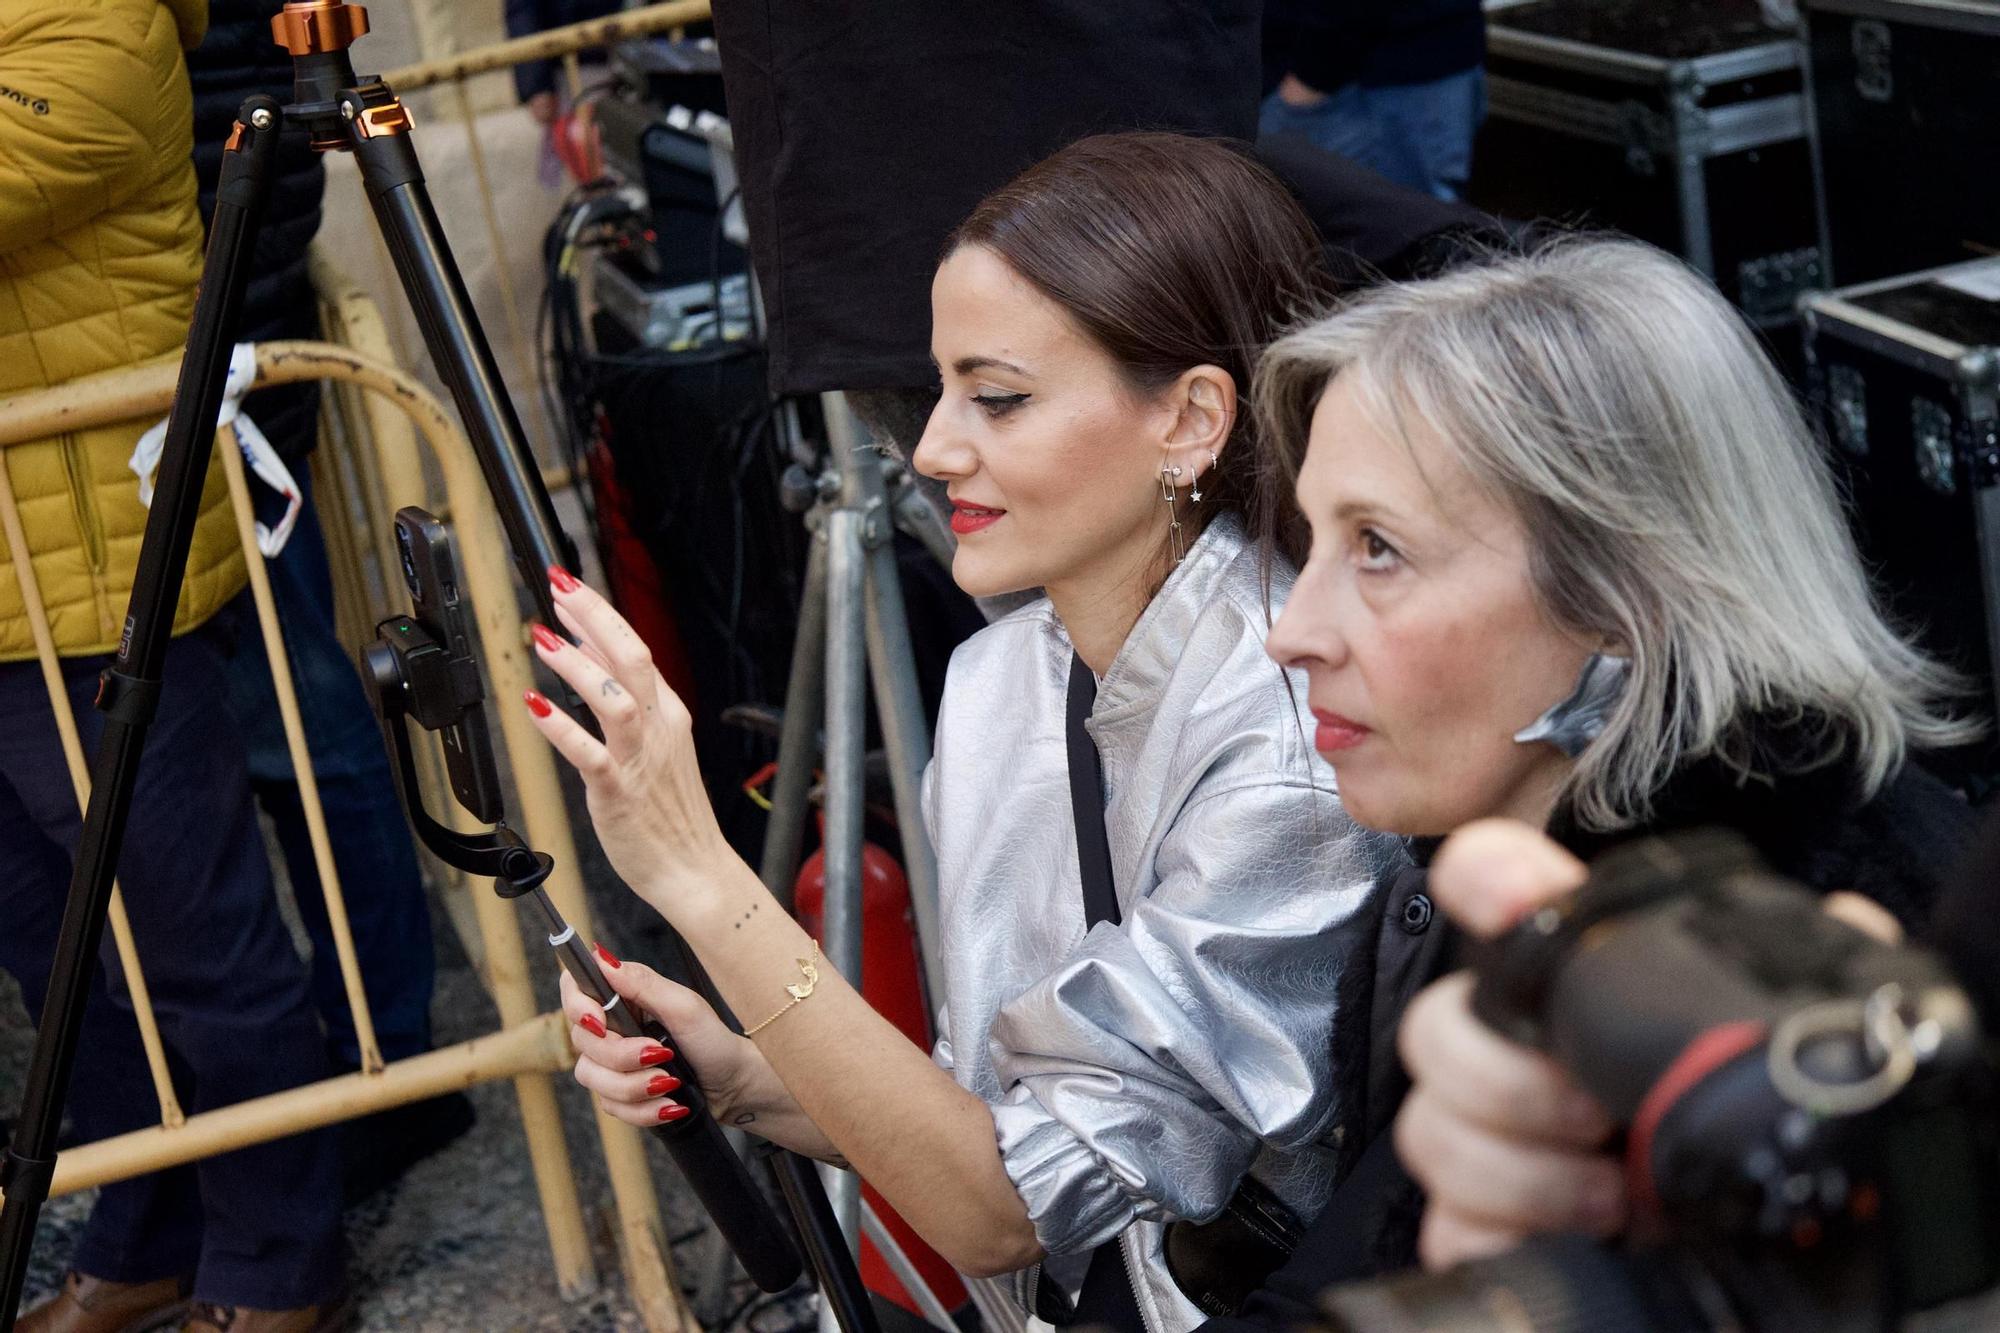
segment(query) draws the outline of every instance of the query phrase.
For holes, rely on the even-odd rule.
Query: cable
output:
[[[580,287],[584,265],[597,255],[600,263],[647,240],[647,214],[609,181],[595,181],[571,191],[544,236],[545,285],[536,320],[538,390],[557,429],[562,452],[580,482],[602,470],[592,455],[607,448],[634,499],[635,530],[671,580],[675,615],[692,635],[698,687],[711,718],[738,701],[776,702],[771,687],[782,689],[789,634],[800,600],[804,534],[778,501],[783,463],[776,448],[778,401],[745,371],[764,350],[755,336],[731,339],[724,262],[725,217],[741,195],[734,190],[719,204],[708,235],[710,321],[692,326],[700,344],[685,349],[603,348],[587,332]],[[742,773],[761,763],[760,738],[705,726],[704,763],[720,799],[734,795]],[[602,558],[609,534],[592,487],[584,486],[592,537]]]

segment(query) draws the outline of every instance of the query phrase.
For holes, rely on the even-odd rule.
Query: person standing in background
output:
[[[0,84],[27,94],[0,106],[0,395],[37,389],[102,371],[178,358],[187,335],[199,275],[201,230],[191,166],[191,98],[182,53],[200,41],[208,14],[203,0],[0,0]],[[180,1100],[194,1114],[322,1078],[325,1056],[302,965],[279,917],[237,734],[218,719],[227,633],[220,614],[247,577],[220,466],[210,468],[117,870]],[[62,1291],[20,1319],[21,1333],[109,1333],[183,1312],[193,1333],[322,1333],[344,1324],[337,1142],[316,1130],[105,1186],[76,1244]],[[104,721],[91,702],[129,601],[146,517],[130,462],[142,422],[75,430],[6,448],[4,460],[84,748],[97,745]],[[27,619],[24,589],[10,555],[0,567],[0,966],[19,980],[32,1017],[40,1022],[81,820]],[[90,983],[67,1109],[80,1139],[90,1141],[159,1124],[159,1113],[115,950],[107,938]]]
[[[310,456],[317,442],[319,385],[309,382],[258,390],[243,405],[291,473],[301,496],[298,517],[288,540],[266,565],[376,1034],[383,1057],[391,1062],[431,1050],[430,1008],[436,971],[433,938],[423,881],[376,719],[361,686],[352,645],[342,644],[334,624],[331,573],[311,487]],[[225,701],[247,746],[252,792],[274,826],[303,924],[313,945],[311,994],[327,1030],[329,1059],[336,1073],[361,1068],[359,1048],[254,603],[246,592],[227,609],[235,631]],[[322,330],[306,256],[320,223],[326,170],[303,127],[294,125],[281,139],[236,337],[242,342],[318,338]],[[273,38],[270,24],[284,0],[210,0],[208,34],[186,58],[194,105],[194,163],[203,223],[211,217],[222,151],[244,99],[258,92],[291,101],[293,59]],[[471,1126],[472,1105],[461,1093],[386,1110],[343,1125],[346,1194],[354,1200],[372,1193]]]
[[[1258,127],[1263,135],[1299,134],[1324,149],[1361,162],[1397,183],[1445,199],[1457,199],[1470,175],[1474,138],[1485,113],[1484,71],[1485,25],[1479,0],[1269,0],[1263,33],[1267,90]]]
[[[620,0],[505,0],[504,15],[507,35],[511,39],[533,35],[551,28],[605,17],[625,7]],[[560,60],[538,60],[515,65],[513,72],[518,98],[540,126],[553,126],[564,100],[557,92],[557,82]],[[584,58],[602,60],[601,53],[587,53]]]

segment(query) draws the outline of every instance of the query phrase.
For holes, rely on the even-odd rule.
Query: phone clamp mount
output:
[[[540,888],[555,866],[551,856],[531,850],[517,832],[498,819],[489,833],[465,833],[438,822],[424,806],[407,723],[438,733],[463,724],[468,709],[478,707],[483,699],[477,662],[468,655],[456,655],[413,616],[397,616],[377,624],[377,640],[365,649],[364,662],[372,696],[394,763],[393,769],[409,822],[424,846],[445,863],[468,874],[495,880],[495,891],[506,900],[536,893],[554,924],[562,920]]]

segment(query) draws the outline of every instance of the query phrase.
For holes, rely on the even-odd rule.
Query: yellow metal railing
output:
[[[486,886],[436,865],[449,918],[501,1016],[498,1031],[420,1056],[385,1064],[376,1040],[283,642],[260,555],[240,451],[224,427],[216,451],[226,476],[362,1060],[359,1072],[188,1117],[175,1096],[136,941],[115,888],[108,916],[161,1109],[161,1126],[70,1149],[59,1157],[52,1195],[93,1187],[489,1081],[513,1080],[561,1292],[571,1299],[591,1292],[597,1279],[550,1075],[568,1071],[573,1059],[560,1013],[538,1011],[517,915]],[[312,265],[328,342],[276,342],[258,346],[256,386],[323,381],[323,443],[310,464],[334,583],[336,628],[344,643],[360,644],[400,599],[391,515],[401,504],[422,503],[452,517],[493,698],[506,701],[533,682],[503,538],[472,449],[442,404],[394,361],[379,307],[315,252]],[[495,257],[508,251],[466,79],[528,60],[563,59],[575,89],[576,52],[708,19],[710,0],[674,0],[391,71],[382,77],[399,93],[452,83]],[[628,1289],[647,1327],[657,1333],[691,1333],[697,1326],[677,1287],[640,1134],[598,1111],[596,1119],[617,1213],[619,1248]],[[170,407],[178,367],[170,362],[116,371],[0,400],[0,447],[119,421],[156,419]],[[589,938],[590,920],[555,761],[519,708],[497,708],[523,835],[557,862],[546,887],[568,920]],[[87,767],[6,469],[0,466],[0,515],[78,799],[87,803]],[[499,292],[522,386],[533,384],[532,347],[518,294],[502,261]],[[428,806],[465,824],[429,746],[418,760]]]
[[[568,1070],[573,1058],[560,1014],[538,1012],[516,911],[484,885],[464,885],[476,931],[480,973],[501,1014],[500,1032],[385,1066],[376,1044],[295,697],[255,534],[240,452],[225,429],[218,453],[232,496],[256,602],[363,1059],[361,1072],[187,1117],[174,1097],[136,943],[114,898],[111,922],[162,1107],[162,1125],[63,1152],[51,1191],[59,1194],[130,1177],[486,1081],[513,1078],[561,1290],[573,1298],[595,1287],[594,1268],[550,1075]],[[438,400],[407,374],[382,360],[331,343],[277,342],[257,347],[257,387],[320,379],[361,389],[389,405],[415,430],[365,449],[388,503],[424,503],[431,495],[413,439],[425,446],[443,481],[494,693],[504,700],[532,683],[504,543],[472,449]],[[650,1329],[692,1329],[674,1281],[639,1133],[599,1113],[598,1126],[612,1181],[627,1281]],[[122,370],[0,400],[0,448],[112,422],[156,417],[170,406],[178,367],[169,362]],[[500,728],[509,748],[521,827],[533,845],[554,855],[558,869],[546,886],[569,920],[588,935],[590,921],[554,759],[519,709],[500,708]],[[80,799],[85,797],[83,759],[14,497],[0,467],[0,513]]]

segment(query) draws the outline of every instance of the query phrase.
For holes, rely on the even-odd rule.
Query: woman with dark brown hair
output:
[[[560,570],[552,573],[556,608],[580,646],[540,633],[541,657],[590,703],[603,724],[603,742],[532,696],[539,727],[585,776],[595,826],[618,872],[689,941],[748,1030],[737,1038],[694,996],[633,963],[604,968],[622,998],[661,1015],[682,1043],[718,1113],[792,1149],[854,1166],[947,1260],[971,1275],[1012,1275],[1025,1308],[1056,1316],[1080,1293],[1090,1317],[1107,1289],[1154,1333],[1189,1329],[1252,1258],[1188,1227],[1249,1201],[1305,1219],[1316,1213],[1355,1146],[1379,876],[1401,852],[1348,820],[1300,725],[1295,683],[1263,657],[1263,640],[1297,558],[1245,398],[1258,349],[1320,293],[1318,245],[1310,225],[1274,177],[1223,143],[1133,133],[1079,141],[983,201],[954,237],[934,281],[932,346],[943,388],[912,463],[947,485],[958,542],[953,578],[976,596],[1038,588],[1046,594],[962,644],[951,664],[924,801],[941,883],[944,1013],[934,1056],[911,1044],[838,977],[719,835],[693,760],[687,714],[611,607]],[[605,1036],[598,1007],[565,986],[582,1081],[612,1114],[639,1125],[683,1115],[650,1042]]]

